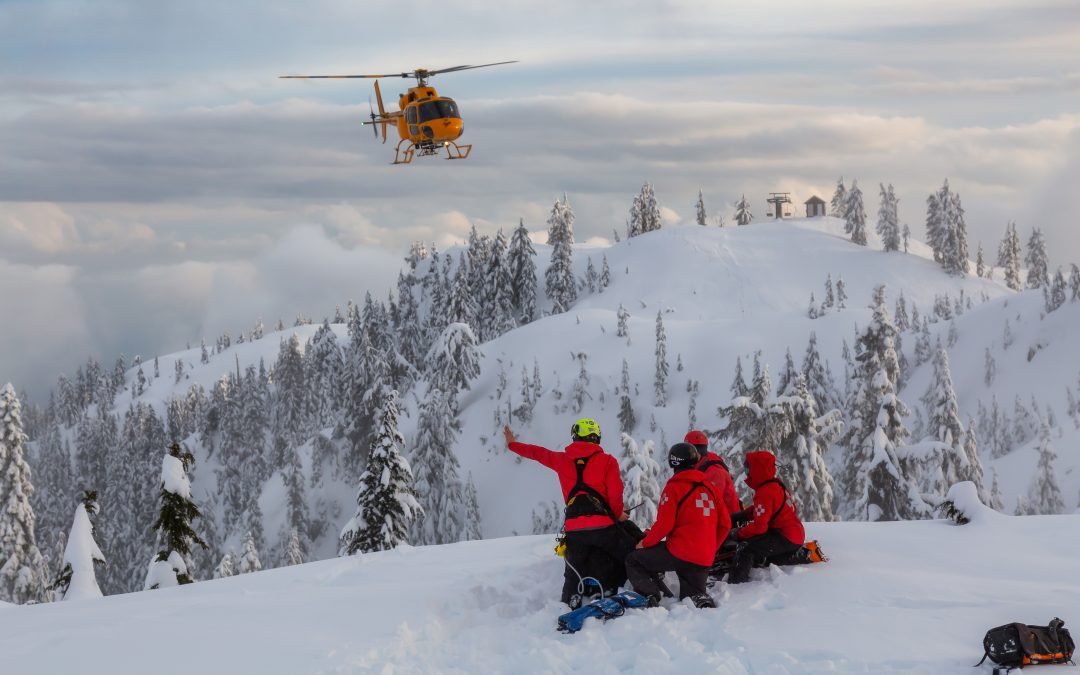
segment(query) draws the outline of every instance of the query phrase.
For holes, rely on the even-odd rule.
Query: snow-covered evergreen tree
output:
[[[620,401],[618,417],[620,424],[620,430],[624,435],[633,433],[636,426],[637,420],[630,394],[629,368],[627,360],[624,358],[622,364],[622,371],[619,392]]]
[[[1067,285],[1060,266],[1055,273],[1048,291],[1046,291],[1046,311],[1049,313],[1057,310],[1067,301]]]
[[[513,281],[508,256],[508,245],[503,232],[499,229],[490,247],[485,276],[483,282],[483,290],[480,315],[477,322],[481,333],[480,340],[485,341],[493,339],[515,328],[517,324],[514,313]]]
[[[478,540],[483,538],[482,525],[482,521],[476,487],[470,471],[465,486],[465,526],[463,540]]]
[[[897,451],[909,435],[902,421],[908,410],[896,394],[898,363],[893,344],[895,330],[885,304],[885,286],[877,286],[872,303],[873,317],[860,336],[858,342],[858,367],[852,399],[851,424],[844,438],[847,454],[841,479],[842,493],[849,505],[847,511],[854,517],[873,521],[911,519],[928,515],[928,509],[915,486],[904,473]]]
[[[805,376],[808,390],[814,401],[817,410],[823,410],[842,409],[842,398],[833,379],[826,366],[822,361],[817,345],[816,332],[811,332],[801,367],[801,373]]]
[[[282,343],[274,369],[275,390],[274,419],[274,431],[291,443],[299,444],[309,429],[309,391],[303,357],[298,336],[294,334]]]
[[[343,356],[336,337],[328,322],[324,321],[313,337],[304,355],[306,379],[308,390],[306,398],[310,403],[314,425],[318,430],[334,424],[336,411],[342,408],[344,403],[345,370]]]
[[[698,199],[695,205],[696,219],[696,223],[701,226],[707,226],[707,216],[702,193],[699,189]]]
[[[748,396],[750,391],[745,381],[742,364],[741,356],[738,356],[736,361],[735,372],[730,389],[732,399],[740,397]]]
[[[44,600],[48,580],[45,560],[38,548],[35,530],[35,515],[30,502],[34,492],[30,468],[25,459],[27,439],[22,422],[21,404],[12,385],[8,383],[0,391],[0,601],[22,604]]]
[[[798,373],[791,354],[790,347],[785,352],[785,361],[778,379],[776,391],[782,396],[787,396],[793,393]]]
[[[867,245],[866,230],[866,216],[861,189],[858,187],[857,180],[853,180],[851,188],[847,193],[844,210],[845,232],[849,234],[852,242],[863,246]]]
[[[878,214],[877,232],[881,239],[885,251],[898,251],[901,244],[900,227],[898,221],[898,201],[891,184],[886,188],[883,184],[879,184],[881,201]]]
[[[927,241],[934,253],[934,259],[950,274],[958,275],[968,272],[968,253],[964,212],[958,193],[951,192],[947,178],[939,191],[930,195],[927,200]]]
[[[653,186],[647,182],[642,187],[639,195],[640,205],[640,233],[645,233],[661,229],[662,225],[661,212],[655,195]]]
[[[372,445],[367,468],[361,477],[357,500],[357,513],[343,528],[340,538],[342,555],[391,549],[406,541],[408,531],[414,519],[424,516],[412,490],[413,477],[409,463],[401,454],[400,447],[405,442],[398,429],[397,392],[391,391],[385,400],[378,433]]]
[[[1045,246],[1045,241],[1040,229],[1034,227],[1027,243],[1027,252],[1024,260],[1028,270],[1027,279],[1027,288],[1032,289],[1042,288],[1051,284],[1048,270],[1049,264]]]
[[[162,461],[160,481],[160,508],[158,517],[152,527],[159,532],[158,541],[159,551],[151,562],[145,586],[147,590],[167,586],[194,582],[190,561],[193,545],[208,546],[192,527],[192,521],[202,515],[192,500],[191,487],[187,474],[193,465],[194,459],[190,452],[182,451],[178,444],[172,443]],[[171,573],[176,575],[168,582],[161,577]],[[183,565],[177,565],[177,558],[183,561]]]
[[[623,454],[621,464],[623,482],[626,487],[624,494],[624,502],[627,509],[633,508],[631,516],[635,523],[642,527],[647,527],[655,521],[661,489],[657,478],[660,474],[660,467],[651,456],[646,455],[629,434],[623,433],[621,439]]]
[[[1057,482],[1055,469],[1053,465],[1057,458],[1057,454],[1051,443],[1051,429],[1044,419],[1040,425],[1038,451],[1038,465],[1027,494],[1028,513],[1033,515],[1040,514],[1056,514],[1063,513],[1065,507],[1060,488]]]
[[[446,315],[448,322],[466,324],[475,329],[477,325],[477,316],[479,309],[477,303],[477,298],[472,289],[469,281],[471,276],[465,254],[459,254],[458,262],[450,292],[446,309]]]
[[[260,571],[263,569],[255,539],[252,533],[248,532],[245,537],[243,547],[243,552],[237,566],[237,574],[245,574]]]
[[[667,380],[669,372],[669,366],[667,358],[666,335],[663,324],[662,313],[658,310],[656,321],[655,373],[654,378],[654,404],[660,407],[666,406],[668,398],[668,389]]]
[[[985,350],[984,359],[984,384],[989,388],[993,383],[996,376],[996,362],[988,346]]]
[[[997,266],[1003,268],[1006,285],[1013,290],[1021,290],[1021,246],[1014,222],[1009,222],[1002,240],[999,244]]]
[[[536,253],[529,238],[529,234],[522,219],[513,234],[508,253],[508,263],[513,293],[512,300],[516,316],[521,324],[530,322],[535,318],[536,304],[537,280],[535,257]]]
[[[598,285],[601,293],[609,286],[611,281],[610,270],[605,253],[602,258],[602,265]]]
[[[445,395],[438,389],[429,388],[427,395],[421,403],[415,439],[408,459],[413,471],[413,489],[423,514],[412,522],[412,542],[421,545],[454,543],[465,538],[466,518],[466,504],[459,474],[460,465],[453,449],[457,436],[455,415]]]
[[[469,389],[469,382],[480,374],[479,364],[480,354],[476,347],[476,338],[468,325],[461,323],[451,323],[443,332],[432,346],[425,360],[427,364],[429,385],[446,394],[455,413],[457,409],[457,395],[463,390]]]
[[[589,292],[594,294],[597,290],[599,276],[592,261],[591,256],[587,260],[586,272],[584,279],[584,283]]]
[[[552,314],[564,313],[573,303],[577,296],[576,283],[572,266],[574,213],[564,197],[562,201],[556,201],[548,221],[549,227],[548,244],[552,246],[551,261],[545,273],[545,290],[547,297],[552,301]]]
[[[736,210],[734,215],[734,219],[739,226],[749,225],[753,220],[750,203],[746,199],[745,194],[743,194],[740,199],[735,205]]]
[[[213,571],[213,578],[218,579],[231,577],[235,574],[234,565],[233,554],[227,551]]]
[[[620,304],[617,313],[617,326],[616,333],[617,337],[628,337],[628,321],[630,314],[621,303]]]
[[[305,561],[302,547],[300,541],[300,535],[295,527],[290,530],[290,535],[283,554],[282,563],[285,566],[291,566],[301,564]]]
[[[977,247],[976,266],[976,275],[981,278],[985,277],[987,271],[981,241]]]
[[[790,487],[795,498],[799,516],[805,520],[821,522],[834,520],[834,482],[824,457],[830,445],[840,433],[842,422],[840,410],[833,409],[819,416],[817,405],[807,385],[806,377],[801,373],[795,373],[790,389],[790,395],[785,394],[779,399],[787,416],[788,429],[777,451],[778,459],[787,466],[794,480]]]
[[[837,180],[837,185],[830,203],[830,211],[828,215],[839,218],[844,218],[847,201],[847,193],[842,176]]]
[[[920,481],[924,490],[935,493],[942,498],[955,483],[966,481],[974,482],[982,500],[988,501],[982,481],[982,470],[977,453],[969,457],[964,428],[961,422],[947,353],[939,342],[935,351],[933,361],[933,372],[930,383],[922,398],[927,414],[927,429],[928,439],[942,444],[941,467],[934,467],[936,476],[939,470],[943,482],[934,485],[927,481]]]
[[[97,543],[95,529],[90,516],[97,514],[97,491],[86,490],[77,507],[64,552],[62,570],[52,586],[58,600],[72,600],[103,597],[96,577],[96,567],[105,563],[105,559]]]

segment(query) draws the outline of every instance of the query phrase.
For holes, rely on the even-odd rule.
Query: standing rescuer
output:
[[[667,483],[661,495],[656,521],[636,550],[627,557],[626,566],[629,578],[635,590],[648,598],[649,606],[659,605],[661,588],[656,575],[675,570],[680,582],[680,599],[690,597],[697,607],[715,607],[715,603],[706,590],[708,572],[718,549],[730,530],[730,516],[718,493],[703,473],[695,469],[700,460],[697,449],[689,443],[678,443],[669,449],[669,464],[675,473]]]
[[[566,543],[564,581],[561,600],[573,608],[581,604],[582,598],[579,590],[584,576],[599,580],[605,594],[614,593],[626,580],[624,560],[635,543],[625,534],[616,521],[626,521],[628,517],[624,510],[623,494],[624,489],[617,460],[600,448],[600,428],[593,419],[577,420],[571,428],[572,441],[563,452],[552,451],[543,447],[518,442],[509,427],[503,427],[508,450],[535,461],[557,472],[566,507],[565,514]]]

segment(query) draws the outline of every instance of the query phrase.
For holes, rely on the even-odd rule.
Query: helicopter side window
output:
[[[414,135],[419,133],[419,129],[417,125],[417,106],[408,106],[405,111],[406,121],[409,127],[409,133]]]

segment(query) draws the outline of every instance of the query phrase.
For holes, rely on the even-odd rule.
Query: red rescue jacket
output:
[[[655,546],[666,537],[668,551],[676,557],[687,562],[707,566],[712,564],[718,549],[726,537],[731,527],[730,516],[719,495],[702,472],[690,469],[675,474],[667,483],[661,495],[656,522],[647,532],[641,547]]]
[[[577,482],[577,470],[574,462],[581,458],[589,457],[583,473],[584,483],[599,492],[605,499],[612,512],[618,517],[624,510],[623,493],[624,489],[617,460],[605,452],[599,445],[582,441],[574,441],[562,452],[555,452],[539,446],[517,442],[509,443],[509,450],[521,456],[535,461],[557,472],[565,503],[570,497],[570,491]],[[589,515],[568,519],[565,524],[566,531],[596,529],[613,525],[614,521],[606,515]]]
[[[731,475],[721,457],[711,452],[707,452],[695,469],[704,472],[705,477],[714,487],[724,503],[729,513],[735,513],[742,509]]]
[[[776,477],[775,455],[765,451],[747,453],[748,475],[745,480],[746,484],[754,490],[752,520],[738,531],[738,539],[746,539],[766,533],[769,529],[775,529],[793,544],[803,545],[805,537],[804,527],[798,516],[791,495]]]

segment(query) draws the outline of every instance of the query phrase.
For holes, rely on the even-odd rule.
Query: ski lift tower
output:
[[[783,193],[771,193],[767,201],[771,210],[767,215],[772,216],[776,219],[781,219],[786,216],[790,216],[792,212],[784,206],[791,204],[790,193],[785,192]]]

